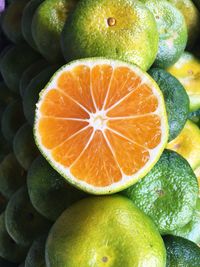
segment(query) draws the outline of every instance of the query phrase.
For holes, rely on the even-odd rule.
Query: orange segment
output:
[[[103,106],[106,95],[110,84],[111,76],[112,78],[113,69],[111,66],[107,65],[98,65],[94,67],[93,67],[91,71],[91,86],[95,102],[98,109],[101,110]]]
[[[106,130],[106,135],[111,146],[116,156],[116,158],[124,174],[128,175],[132,175],[142,168],[148,161],[150,157],[148,150],[123,138],[120,136],[108,130]]]
[[[44,101],[40,108],[41,113],[45,116],[49,116],[67,118],[76,118],[89,119],[89,114],[84,110],[77,104],[64,94],[56,89],[53,89],[47,93],[44,98]]]
[[[59,146],[52,150],[52,155],[55,160],[61,164],[66,167],[69,167],[78,157],[82,151],[85,147],[89,140],[93,131],[93,127],[89,127],[84,130],[78,133],[71,138],[68,139],[63,143]]]
[[[123,119],[109,120],[107,123],[108,127],[109,127],[114,130],[136,143],[151,149],[155,148],[160,142],[161,140],[161,126],[160,117],[157,115],[146,115],[146,116],[135,118],[127,119]]]
[[[111,83],[110,88],[105,107],[105,109],[107,109],[118,102],[118,101],[131,92],[135,90],[140,83],[141,81],[140,77],[135,74],[130,68],[126,67],[117,67],[114,71]]]
[[[101,131],[97,130],[94,135],[94,136],[89,145],[84,152],[77,161],[70,169],[71,173],[78,179],[86,182],[91,185],[99,187],[103,186],[107,186],[122,179],[122,175],[116,162],[111,152]]]
[[[54,148],[59,145],[72,135],[75,133],[88,125],[88,122],[67,120],[55,118],[41,118],[39,122],[38,130],[42,140],[41,139],[43,146],[44,146],[48,149],[50,149]]]
[[[57,82],[59,89],[85,107],[88,111],[93,112],[95,112],[94,104],[92,99],[90,87],[90,68],[86,66],[82,65],[76,67],[71,71],[69,73],[69,71],[62,73]]]
[[[140,86],[128,96],[121,102],[120,102],[107,113],[108,118],[109,117],[118,117],[131,116],[153,112],[157,109],[158,105],[158,101],[155,95],[153,95],[152,89],[147,86],[147,85],[144,84]]]

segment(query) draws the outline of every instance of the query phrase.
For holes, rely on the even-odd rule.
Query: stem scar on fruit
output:
[[[109,17],[107,20],[108,27],[109,25],[111,27],[116,25],[116,19],[112,17]]]
[[[156,192],[159,196],[160,197],[164,196],[165,194],[163,190],[159,189],[160,190],[156,190]]]
[[[108,260],[108,258],[107,257],[103,257],[102,260],[103,262],[107,262]]]

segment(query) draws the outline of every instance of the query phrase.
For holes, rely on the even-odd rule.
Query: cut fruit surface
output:
[[[155,165],[166,145],[168,137],[168,125],[164,101],[160,89],[150,76],[135,66],[123,62],[96,58],[97,59],[85,59],[69,63],[56,72],[46,87],[40,94],[40,98],[37,105],[34,130],[36,142],[41,152],[55,169],[72,184],[85,191],[96,194],[107,194],[117,192],[135,183],[141,178]]]

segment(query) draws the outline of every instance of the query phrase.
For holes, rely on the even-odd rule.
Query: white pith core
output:
[[[91,125],[94,129],[95,130],[100,130],[102,131],[106,129],[107,117],[106,119],[105,112],[103,111],[99,111],[94,114],[90,113],[89,112],[90,116],[90,119],[88,120],[90,127]]]

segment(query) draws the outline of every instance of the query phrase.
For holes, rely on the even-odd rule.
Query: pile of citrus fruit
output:
[[[200,267],[200,45],[200,0],[12,0],[8,1],[0,0],[0,170],[0,267],[171,267]]]

